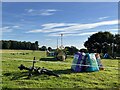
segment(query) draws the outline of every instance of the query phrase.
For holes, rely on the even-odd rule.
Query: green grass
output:
[[[45,52],[35,51],[34,52],[29,50],[23,51],[25,50],[3,50],[2,53],[2,85],[3,89],[10,88],[118,88],[120,84],[118,81],[118,60],[103,59],[102,62],[105,67],[106,67],[105,70],[96,72],[91,72],[77,73],[73,73],[70,69],[73,58],[67,58],[67,60],[63,62],[61,61],[56,61],[51,58],[53,57],[46,57]],[[32,62],[29,60],[33,60],[33,56],[37,58],[35,59],[39,61],[35,64],[35,66],[40,67],[44,67],[48,69],[52,70],[57,73],[60,74],[60,77],[51,76],[45,75],[39,75],[41,76],[34,75],[29,79],[27,79],[27,71],[24,70],[22,71],[19,70],[18,67],[21,64],[23,64],[28,67],[31,66],[32,66]],[[24,53],[25,55],[22,54]]]

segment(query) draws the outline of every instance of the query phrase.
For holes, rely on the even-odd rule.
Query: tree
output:
[[[38,50],[38,45],[39,47],[38,42],[38,41],[35,41],[35,49]]]
[[[80,52],[88,53],[88,50],[84,48],[80,49]]]
[[[0,41],[0,49],[2,49],[2,41]]]
[[[34,43],[23,41],[25,42],[18,41],[8,40],[10,41],[3,40],[1,42],[0,40],[2,48],[3,49],[17,49],[30,50],[38,50],[38,41],[37,41]],[[1,47],[0,46],[0,48],[1,48]]]
[[[2,48],[5,49],[10,49],[11,43],[6,41],[2,41]]]
[[[77,48],[73,46],[69,47],[67,47],[69,46],[65,47],[66,52],[68,55],[72,55],[78,51],[78,49]]]
[[[72,46],[71,47],[71,53],[73,54],[79,51],[78,50],[76,47]]]
[[[116,47],[116,45],[118,49],[120,45],[120,34],[116,34],[115,37],[112,33],[108,32],[99,32],[97,33],[96,33],[90,36],[86,42],[85,41],[84,45],[88,50],[90,52],[94,52],[92,51],[100,53],[106,53],[106,52],[110,54],[112,53],[113,44],[114,42],[114,52]]]
[[[17,43],[18,45],[17,41],[13,41],[12,44],[12,49],[18,49],[18,46]]]
[[[47,48],[49,49],[47,50],[52,51],[52,48],[50,47]]]
[[[31,42],[27,42],[26,45],[26,49],[29,50],[31,49]]]
[[[120,34],[116,34],[114,37],[114,41],[112,42],[114,42],[113,49],[116,55],[114,56],[118,55],[116,56],[120,57]]]
[[[46,51],[47,49],[47,47],[45,46],[43,46],[39,49],[42,51]]]
[[[27,42],[23,41],[25,42],[21,42],[21,49],[23,49],[24,51],[25,47],[25,43]]]

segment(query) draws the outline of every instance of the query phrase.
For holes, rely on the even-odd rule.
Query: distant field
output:
[[[117,88],[120,86],[120,84],[118,81],[118,60],[114,60],[104,59],[102,61],[103,65],[106,67],[104,71],[95,72],[79,73],[73,73],[70,69],[73,58],[67,58],[67,60],[63,62],[62,61],[58,61],[52,60],[52,57],[46,57],[46,53],[44,52],[39,51],[23,50],[3,50],[2,53],[2,85],[3,89],[12,88],[114,88],[112,89]],[[48,69],[52,70],[57,73],[60,74],[60,77],[51,76],[45,75],[41,75],[39,76],[33,75],[30,79],[26,79],[28,73],[26,72],[28,71],[21,71],[17,68],[20,64],[24,64],[26,66],[32,66],[32,61],[34,56],[35,57],[37,58],[35,59],[39,61],[34,65],[40,67],[44,67]]]

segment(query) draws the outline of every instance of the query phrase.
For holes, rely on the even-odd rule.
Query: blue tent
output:
[[[99,69],[97,61],[95,55],[95,53],[89,53],[91,54],[87,53],[85,57],[86,65],[90,65],[91,66],[87,66],[85,71],[99,71]]]
[[[109,59],[110,57],[108,53],[105,53],[104,56],[105,59]]]
[[[79,52],[74,55],[74,59],[72,63],[71,69],[75,72],[82,72],[84,67],[81,66],[84,62],[83,63],[84,59],[84,55],[85,57],[84,53],[81,53]]]
[[[99,71],[99,69],[97,61],[95,55],[95,53],[89,53],[91,54],[87,53],[86,54],[84,53],[79,52],[75,54],[74,57],[71,67],[72,71],[77,72],[85,72],[83,71],[88,72],[95,71]]]

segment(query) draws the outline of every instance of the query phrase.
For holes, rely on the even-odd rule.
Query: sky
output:
[[[57,48],[57,41],[58,39],[58,44],[60,47],[60,34],[63,34],[63,46],[74,46],[78,48],[78,49],[83,48],[84,48],[84,43],[91,35],[100,31],[108,31],[114,34],[118,33],[118,3],[116,2],[3,2],[2,5],[2,40],[9,40],[24,41],[28,41],[33,42],[38,41],[40,47],[44,45],[48,47],[49,46],[53,48]]]
[[[3,2],[119,2],[119,0],[33,0],[35,1],[31,0],[0,0]]]

